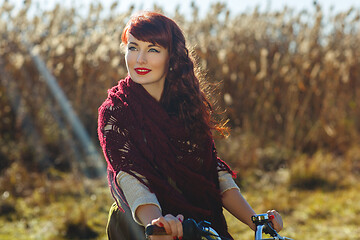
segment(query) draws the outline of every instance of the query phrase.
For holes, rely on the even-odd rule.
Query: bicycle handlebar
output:
[[[221,240],[216,231],[209,226],[211,225],[209,222],[205,221],[199,222],[201,223],[196,223],[196,221],[192,219],[187,219],[182,223],[183,227],[183,240],[187,240],[200,239],[198,240],[206,239]],[[148,225],[145,230],[145,234],[147,237],[153,235],[167,235],[167,234],[164,228],[154,225]]]
[[[280,236],[277,232],[272,226],[271,221],[270,223],[270,218],[268,214],[259,214],[251,217],[251,219],[256,226],[255,236],[255,240],[263,240],[262,235],[263,232],[273,237],[269,239],[289,240],[292,240],[289,238]]]
[[[211,223],[204,221],[197,223],[192,219],[186,219],[183,223],[183,240],[192,240],[196,239],[201,240],[224,240],[228,238],[219,236],[215,230],[210,227]],[[270,219],[268,214],[260,214],[252,216],[252,220],[256,226],[255,236],[255,240],[263,240],[262,235],[263,232],[270,235],[273,238],[266,238],[269,240],[292,240],[292,239],[285,237],[280,236],[277,232],[271,225]],[[147,237],[153,235],[168,235],[163,227],[159,227],[155,225],[148,225],[145,230],[145,234]]]

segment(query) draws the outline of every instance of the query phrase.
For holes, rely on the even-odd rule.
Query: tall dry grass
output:
[[[308,11],[297,12],[286,8],[280,11],[268,12],[254,11],[235,15],[224,5],[219,3],[214,5],[205,17],[199,17],[197,5],[192,4],[192,17],[188,18],[177,11],[167,14],[179,23],[198,57],[199,63],[206,70],[208,82],[220,83],[219,105],[226,113],[233,131],[229,139],[217,141],[218,153],[239,172],[238,182],[247,193],[250,200],[261,211],[274,207],[284,214],[294,238],[307,239],[308,232],[322,239],[345,239],[358,229],[357,183],[360,170],[359,132],[360,128],[360,67],[360,14],[359,9],[350,9],[345,12],[325,16],[319,5]],[[125,63],[119,47],[120,32],[135,9],[121,10],[121,6],[114,3],[106,15],[102,5],[91,5],[86,16],[80,15],[79,10],[58,6],[48,11],[39,11],[34,16],[30,14],[34,6],[28,0],[18,12],[6,0],[0,3],[0,221],[5,227],[0,233],[0,238],[9,239],[33,236],[46,239],[72,238],[72,234],[102,238],[107,208],[111,201],[107,191],[75,174],[69,175],[63,171],[78,171],[79,165],[83,164],[84,153],[75,135],[30,56],[26,43],[32,44],[34,52],[42,58],[59,83],[96,145],[97,109],[107,95],[106,90],[126,75]],[[231,221],[230,226],[234,234],[252,239],[248,230],[237,230],[238,222]],[[330,223],[334,231],[327,230]],[[105,179],[98,185],[105,186]],[[271,177],[263,172],[272,172]]]
[[[303,154],[311,156],[319,150],[342,157],[344,166],[358,173],[359,169],[359,158],[351,152],[358,148],[360,126],[359,69],[359,35],[360,14],[358,8],[325,17],[320,5],[309,11],[298,12],[285,8],[281,11],[261,12],[256,8],[252,12],[232,15],[226,5],[218,3],[213,5],[205,17],[199,17],[196,4],[192,5],[193,17],[187,18],[177,11],[168,15],[176,20],[183,29],[198,58],[200,64],[207,72],[207,78],[210,82],[221,83],[219,101],[220,106],[226,109],[233,132],[232,137],[218,144],[219,152],[223,158],[239,169],[259,168],[271,170],[290,165]],[[30,16],[31,1],[26,1],[20,11],[16,11],[6,0],[0,7],[0,100],[1,104],[0,115],[0,153],[2,170],[18,160],[41,169],[55,164],[59,169],[70,170],[75,159],[81,157],[81,151],[71,129],[34,64],[25,43],[31,43],[34,52],[44,59],[48,68],[54,75],[96,144],[97,109],[106,96],[106,90],[127,74],[124,62],[119,46],[119,37],[134,8],[123,11],[114,3],[105,16],[102,5],[91,5],[86,16],[80,15],[77,9],[58,6],[51,10],[37,12],[36,16]]]

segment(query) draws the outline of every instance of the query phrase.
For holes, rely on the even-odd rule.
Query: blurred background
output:
[[[205,71],[208,82],[219,83],[217,104],[220,109],[225,109],[231,131],[230,138],[216,140],[219,156],[230,164],[238,173],[237,182],[246,198],[258,214],[274,208],[283,214],[285,224],[284,235],[297,239],[360,239],[360,201],[360,176],[360,2],[355,0],[331,1],[244,1],[160,1],[32,1],[0,0],[0,239],[104,239],[108,210],[112,201],[107,185],[104,160],[97,137],[97,109],[107,96],[107,90],[126,75],[125,61],[119,48],[121,31],[131,15],[141,9],[161,11],[178,23],[187,37],[189,47],[196,53],[200,65]],[[226,213],[231,233],[237,239],[253,239],[253,232]]]

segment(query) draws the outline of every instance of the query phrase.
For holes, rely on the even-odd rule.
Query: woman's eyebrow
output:
[[[155,44],[149,44],[148,47],[161,47]],[[129,42],[128,45],[132,44],[133,45],[140,46],[135,42]]]

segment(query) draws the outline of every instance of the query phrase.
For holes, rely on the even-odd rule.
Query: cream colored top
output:
[[[155,194],[153,193],[143,184],[135,177],[125,172],[120,171],[117,175],[117,181],[124,194],[132,212],[133,219],[140,225],[142,225],[135,215],[136,210],[139,206],[143,205],[152,204],[158,207],[161,212],[161,207],[157,198]],[[233,179],[230,173],[226,171],[219,171],[218,176],[219,174],[219,184],[220,190],[222,194],[226,191],[230,189],[234,189],[235,188],[240,190]]]

